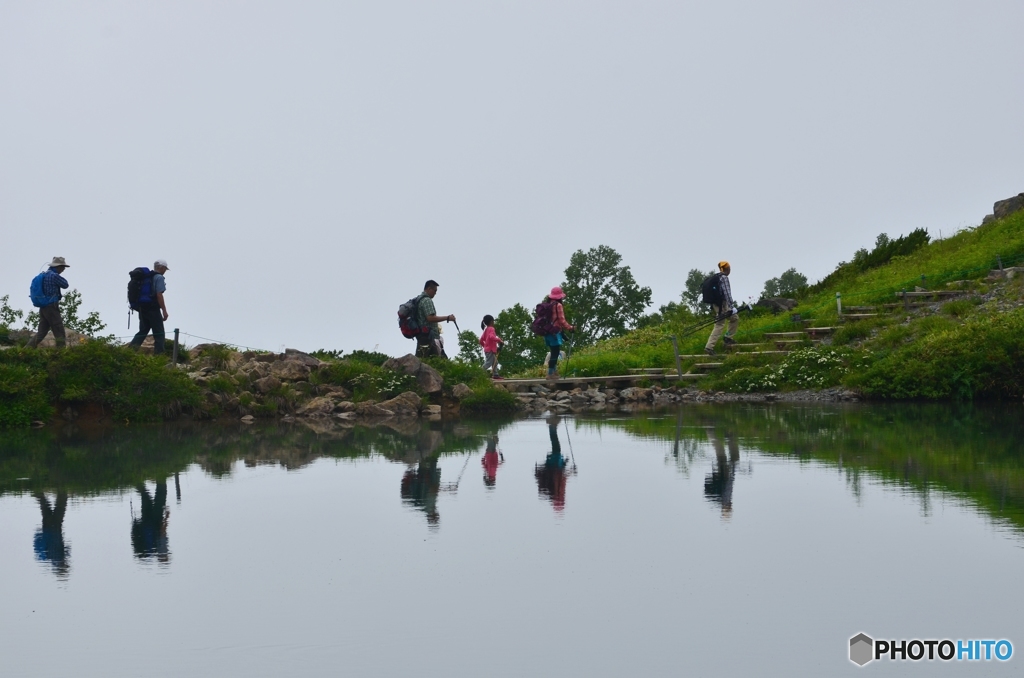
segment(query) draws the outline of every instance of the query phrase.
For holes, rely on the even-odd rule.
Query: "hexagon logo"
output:
[[[849,656],[850,660],[859,666],[863,666],[873,660],[873,639],[862,632],[850,639],[850,645]]]

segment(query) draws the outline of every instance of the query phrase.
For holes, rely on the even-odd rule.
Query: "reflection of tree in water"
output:
[[[420,509],[426,514],[429,525],[434,528],[439,527],[439,513],[437,507],[437,501],[440,488],[441,471],[438,465],[438,457],[432,456],[421,460],[416,468],[408,468],[402,477],[401,486],[401,496],[404,503]]]
[[[565,458],[562,454],[558,433],[559,417],[553,415],[547,419],[549,434],[552,449],[547,455],[543,464],[535,464],[535,477],[540,495],[549,499],[555,511],[560,512],[564,510],[567,475]]]
[[[704,485],[705,497],[713,502],[721,505],[722,517],[727,519],[731,516],[733,487],[736,473],[736,467],[739,461],[739,448],[737,438],[731,434],[726,434],[726,441],[723,442],[722,437],[716,433],[713,440],[716,458],[711,473],[706,476]],[[728,447],[728,459],[726,455],[726,443]]]
[[[167,531],[169,512],[167,505],[167,485],[165,480],[157,481],[155,494],[151,497],[145,485],[139,483],[137,490],[140,496],[140,511],[137,516],[133,515],[131,538],[133,549],[137,558],[144,559],[154,557],[161,563],[169,563],[169,547]]]
[[[34,550],[37,560],[44,562],[49,562],[55,574],[59,577],[63,578],[68,576],[70,568],[70,547],[65,544],[63,532],[63,521],[67,504],[67,493],[58,491],[53,507],[42,492],[33,493],[39,504],[42,516],[42,526],[34,535]]]

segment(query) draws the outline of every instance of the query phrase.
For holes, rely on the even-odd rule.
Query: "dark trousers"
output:
[[[131,342],[131,346],[136,348],[140,347],[151,330],[154,338],[154,355],[158,355],[163,353],[165,349],[165,333],[161,311],[159,307],[144,307],[138,311],[139,321],[139,330]]]
[[[63,322],[58,303],[39,308],[39,327],[37,333],[28,343],[28,347],[34,347],[45,338],[48,333],[52,330],[57,348],[63,348],[66,344],[66,336]]]

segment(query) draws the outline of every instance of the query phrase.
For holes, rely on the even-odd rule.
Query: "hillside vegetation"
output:
[[[1019,398],[1024,392],[1024,313],[1020,276],[989,278],[992,269],[1024,264],[1024,211],[976,228],[966,229],[949,238],[930,243],[921,231],[893,240],[881,239],[874,252],[861,251],[820,282],[804,290],[790,313],[774,315],[763,308],[742,315],[737,342],[751,344],[765,341],[765,333],[794,332],[804,328],[791,318],[794,313],[813,327],[837,328],[820,345],[806,342],[787,355],[722,355],[722,366],[697,385],[706,388],[736,391],[767,391],[838,386],[855,387],[868,396],[882,399]],[[683,307],[670,304],[636,330],[576,352],[568,361],[567,372],[579,376],[626,374],[630,368],[664,368],[674,372],[674,355],[670,337],[676,335],[684,358],[684,370],[700,360],[710,328],[686,332],[701,320]],[[916,290],[960,290],[960,296],[904,310],[896,293]],[[840,319],[835,295],[840,294],[843,307],[893,305],[875,317],[854,321]]]

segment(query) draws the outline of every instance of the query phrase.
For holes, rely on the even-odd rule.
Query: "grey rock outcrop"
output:
[[[253,384],[257,391],[263,395],[280,387],[282,383],[279,379],[273,376],[268,376],[256,380]]]
[[[287,359],[285,360],[272,363],[271,368],[271,375],[283,381],[295,381],[304,380],[308,378],[310,371],[310,367],[297,360]]]
[[[798,302],[793,299],[778,297],[772,297],[770,298],[763,298],[756,302],[755,306],[766,308],[777,314],[791,310],[797,306]]]
[[[461,383],[455,385],[452,390],[453,397],[460,401],[473,394],[474,392],[468,385]]]
[[[1021,210],[1024,210],[1024,193],[1021,193],[1016,196],[994,203],[993,209],[993,213],[985,217],[982,223],[983,225],[1002,218]]]
[[[318,397],[311,400],[297,410],[297,414],[301,416],[327,416],[333,413],[336,407],[335,401],[328,397]]]
[[[402,374],[415,376],[418,385],[425,393],[440,393],[443,387],[443,379],[439,372],[410,353],[400,358],[392,358],[383,363],[382,367]]]
[[[422,404],[420,396],[412,392],[405,392],[391,399],[379,403],[379,407],[392,412],[398,416],[418,416]]]

